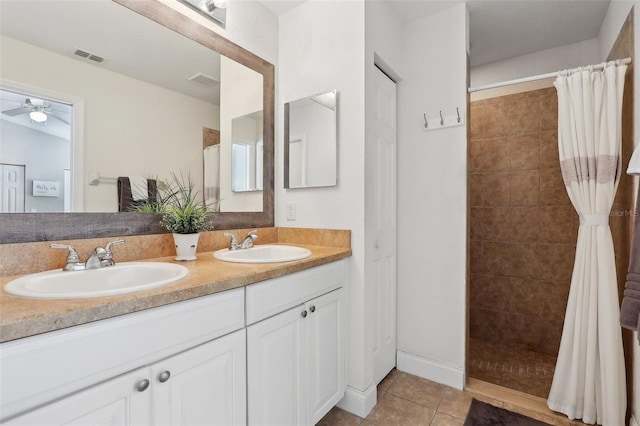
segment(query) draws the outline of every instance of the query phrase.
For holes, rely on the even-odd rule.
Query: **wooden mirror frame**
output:
[[[264,149],[263,182],[263,212],[220,212],[214,218],[215,229],[273,227],[274,221],[274,65],[230,41],[157,0],[112,0],[115,2],[134,11],[259,73],[263,75]],[[81,239],[117,236],[159,234],[169,232],[159,225],[159,215],[133,212],[122,213],[0,213],[0,244],[73,239]]]

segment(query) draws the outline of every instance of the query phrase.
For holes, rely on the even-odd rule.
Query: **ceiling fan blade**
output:
[[[10,116],[16,116],[22,114],[29,113],[32,109],[28,107],[21,107],[19,108],[18,108],[2,111],[3,114]]]
[[[47,115],[56,119],[68,125],[70,124],[70,122],[62,118],[61,117],[51,113],[47,113]]]
[[[68,114],[68,111],[66,110],[53,108],[52,106],[46,106],[43,110],[47,113],[51,112],[56,113]]]

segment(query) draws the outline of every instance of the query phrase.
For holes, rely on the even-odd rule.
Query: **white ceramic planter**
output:
[[[196,251],[199,237],[199,233],[187,234],[183,234],[173,233],[173,235],[176,251],[176,255],[175,260],[185,261],[194,260],[196,259]]]

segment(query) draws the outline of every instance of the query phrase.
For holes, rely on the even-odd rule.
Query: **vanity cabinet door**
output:
[[[2,422],[7,425],[80,425],[84,426],[97,425],[129,425],[134,426],[151,424],[150,408],[151,404],[151,394],[148,368],[142,368],[89,388],[76,394],[32,411],[27,414]]]
[[[302,304],[289,310],[247,327],[248,375],[248,421],[250,425],[272,426],[306,425],[305,400],[305,359],[304,350],[305,340],[304,329],[305,323],[303,315],[309,315]]]
[[[345,337],[343,296],[344,290],[339,289],[313,299],[299,306],[247,327],[249,425],[314,425],[344,396],[345,388]]]
[[[244,329],[201,345],[155,364],[151,368],[155,425],[246,425],[246,334]]]
[[[308,380],[307,388],[308,414],[310,418],[309,424],[316,424],[344,395],[346,386],[345,379],[345,359],[344,352],[345,341],[343,301],[343,289],[339,289],[314,299],[305,304],[306,309],[309,313],[306,321],[306,345]]]

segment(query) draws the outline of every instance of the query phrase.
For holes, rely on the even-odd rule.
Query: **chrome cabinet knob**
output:
[[[316,308],[315,305],[313,305],[308,309],[312,312],[311,313],[315,312]]]
[[[159,374],[158,378],[159,382],[164,383],[168,381],[170,377],[170,372],[166,370]]]
[[[136,388],[139,392],[143,392],[149,387],[150,383],[148,379],[143,379],[137,384]]]
[[[307,312],[305,309],[301,314],[302,317],[305,318],[306,318],[308,313]]]

